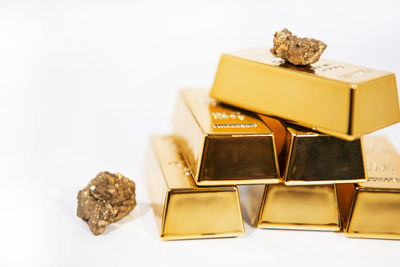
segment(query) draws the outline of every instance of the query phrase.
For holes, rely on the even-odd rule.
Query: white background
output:
[[[400,75],[400,5],[398,1],[240,1],[60,1],[0,1],[0,205],[0,266],[187,266],[191,264],[199,266],[246,266],[252,264],[273,266],[308,265],[322,266],[355,265],[368,266],[373,265],[400,266],[400,243],[396,241],[348,239],[341,233],[260,230],[247,227],[245,235],[239,238],[168,242],[160,241],[144,182],[145,156],[151,134],[171,132],[170,122],[178,90],[186,86],[211,86],[221,53],[257,45],[271,45],[274,31],[287,27],[297,35],[319,38],[329,44],[324,57],[394,72]],[[129,216],[112,226],[101,236],[93,236],[84,222],[76,216],[76,194],[101,170],[122,173],[136,182],[138,206]],[[389,136],[400,150],[400,126],[396,125],[378,132]]]

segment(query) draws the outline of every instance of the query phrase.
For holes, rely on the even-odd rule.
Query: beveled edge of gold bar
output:
[[[243,232],[232,233],[226,234],[208,234],[188,235],[181,235],[177,234],[173,235],[160,235],[160,238],[164,241],[171,241],[188,240],[207,239],[227,238],[234,238],[242,235],[243,233],[244,235],[244,229]]]
[[[259,206],[258,218],[256,223],[258,228],[263,229],[293,230],[316,231],[325,231],[338,232],[342,230],[344,226],[343,225],[340,209],[340,207],[337,190],[337,185],[333,184],[334,189],[335,201],[337,205],[337,225],[329,225],[307,224],[292,224],[284,223],[280,224],[263,222],[262,217],[266,199],[268,189],[268,185],[265,185],[264,192],[262,197],[262,201],[260,207]]]
[[[302,185],[318,185],[337,184],[345,184],[354,183],[363,182],[367,179],[353,179],[351,180],[333,180],[315,181],[304,181],[300,180],[292,181],[285,181],[283,182],[284,184],[289,186]]]
[[[158,165],[157,166],[164,181],[166,191],[162,209],[161,222],[159,226],[159,235],[162,240],[173,240],[196,239],[231,237],[236,237],[243,234],[245,231],[241,206],[240,201],[238,188],[236,186],[222,187],[199,187],[194,183],[193,178],[189,173],[189,175],[181,173],[180,176],[186,179],[182,183],[176,180],[170,181],[166,178],[167,172],[172,172],[165,169],[165,164],[161,163],[164,161],[169,161],[165,157],[161,160],[161,154],[165,153],[172,149],[165,144],[166,141],[162,141],[163,138],[169,139],[169,142],[173,143],[174,141],[173,136],[169,135],[158,135],[151,137],[151,147],[153,155]],[[220,192],[225,191],[234,193],[236,198],[238,213],[241,219],[241,230],[218,234],[219,233],[197,234],[165,234],[166,220],[168,204],[172,194],[177,193],[188,193],[215,192]],[[174,153],[167,153],[174,163],[175,162],[182,163],[182,170],[185,170],[186,165],[178,150]],[[174,169],[171,174],[179,174]],[[173,148],[178,149],[178,147]]]
[[[368,234],[356,233],[352,233],[344,232],[346,236],[346,237],[351,238],[371,239],[380,239],[395,240],[400,241],[400,237],[399,235],[385,234],[374,234],[370,233]]]
[[[272,178],[268,179],[259,179],[239,180],[216,180],[210,181],[212,180],[200,181],[196,181],[197,186],[227,186],[234,185],[232,186],[239,185],[247,185],[268,184],[277,184],[281,183],[281,179],[279,178]]]
[[[315,231],[328,231],[337,232],[341,230],[341,227],[333,225],[331,226],[327,226],[308,224],[276,224],[266,223],[262,223],[258,225],[258,228],[263,229],[285,230],[294,230]]]

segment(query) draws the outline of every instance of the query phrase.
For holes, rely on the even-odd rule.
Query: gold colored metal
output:
[[[263,195],[260,194],[260,186],[248,186],[248,191],[240,196],[248,201],[243,201],[243,210],[245,214],[246,221],[251,225],[256,224],[259,228],[276,229],[309,230],[332,231],[339,231],[341,227],[338,208],[336,185],[320,185],[298,186],[287,186],[283,184],[273,184],[265,186]]]
[[[201,186],[220,185],[227,185],[271,183],[280,183],[280,176],[275,147],[274,135],[268,127],[254,114],[220,104],[208,97],[207,90],[183,90],[180,94],[173,122],[176,141],[180,146],[184,158],[192,174],[197,185]]]
[[[315,130],[348,140],[354,140],[365,134],[396,123],[400,121],[400,114],[395,75],[392,73],[343,63],[325,59],[321,59],[311,67],[294,66],[272,56],[267,47],[259,47],[230,54],[222,55],[210,95],[219,101],[255,112],[278,117]]]
[[[170,136],[162,136],[158,137],[153,137],[152,142],[154,150],[151,171],[147,178],[153,210],[160,228],[160,235],[163,240],[196,239],[200,238],[233,237],[240,235],[244,233],[244,228],[238,192],[237,187],[233,186],[225,187],[208,187],[200,188],[195,185],[187,167],[172,137]]]
[[[271,117],[260,115],[260,117],[274,133],[276,138],[276,145],[282,178],[283,182],[287,185],[305,185],[362,182],[366,180],[366,175],[363,156],[362,141],[360,138],[353,141],[348,141],[325,134],[316,132],[309,129],[287,123]]]
[[[396,239],[400,239],[400,157],[387,139],[380,137],[367,137],[365,141],[366,158],[368,181],[363,183],[343,185],[338,185],[338,195],[345,233],[348,237],[371,238]]]

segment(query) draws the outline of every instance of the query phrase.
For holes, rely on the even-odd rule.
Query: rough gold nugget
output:
[[[118,173],[114,174],[107,172],[101,172],[82,190],[80,190],[77,197],[78,201],[77,216],[86,221],[93,234],[98,235],[105,231],[105,226],[121,219],[125,216],[136,206],[135,193],[135,183],[129,179]]]
[[[300,38],[294,35],[288,30],[286,28],[281,31],[274,34],[274,47],[269,51],[276,57],[282,58],[295,65],[308,65],[317,62],[327,46],[324,42],[315,39],[309,38]]]

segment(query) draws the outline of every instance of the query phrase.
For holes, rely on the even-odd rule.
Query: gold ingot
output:
[[[184,158],[198,186],[273,183],[278,183],[280,179],[279,170],[275,147],[274,135],[268,127],[254,114],[220,104],[208,97],[207,90],[182,90],[177,105],[173,123],[176,140],[180,147]]]
[[[200,188],[196,186],[172,137],[168,136],[161,136],[152,138],[153,150],[153,156],[151,159],[147,180],[152,205],[156,219],[160,229],[160,235],[163,240],[196,239],[203,238],[228,237],[234,237],[244,233],[244,228],[237,186],[223,187],[210,187]]]
[[[281,173],[283,182],[288,185],[307,185],[318,184],[351,183],[366,181],[366,175],[363,156],[362,139],[357,139],[352,141],[348,141],[325,134],[316,132],[309,129],[287,123],[271,117],[260,115],[260,117],[274,133],[276,138],[276,147],[278,155]]]
[[[230,54],[222,55],[210,95],[219,101],[261,114],[275,116],[314,130],[348,140],[353,140],[365,134],[393,124],[399,122],[400,116],[398,97],[395,75],[392,73],[343,63],[325,59],[321,59],[310,67],[300,66],[294,66],[272,56],[267,47],[259,47]]]
[[[367,171],[368,181],[363,183],[343,185],[338,185],[340,208],[343,219],[344,231],[348,237],[369,238],[400,239],[400,157],[388,140],[382,137],[369,137],[365,139]]]
[[[339,231],[341,227],[339,215],[336,187],[336,185],[287,186],[283,184],[273,184],[265,186],[263,194],[261,194],[262,186],[247,186],[247,192],[241,194],[244,214],[247,222],[251,225],[256,225],[260,228],[273,229],[308,230],[331,231]]]

